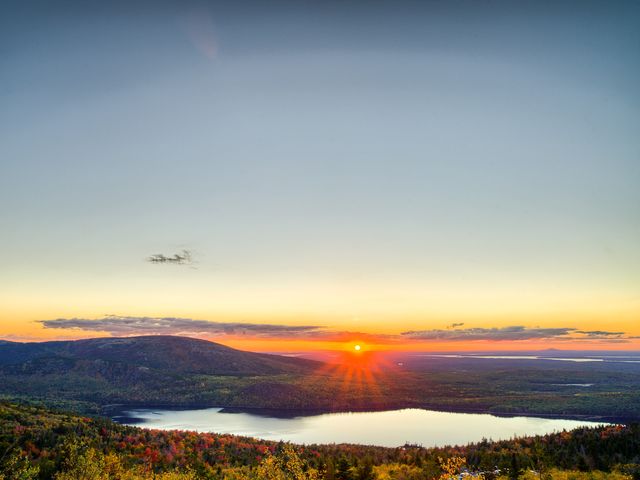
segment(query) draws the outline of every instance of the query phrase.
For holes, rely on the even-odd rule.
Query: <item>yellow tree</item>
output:
[[[257,474],[256,478],[263,480],[319,480],[319,475],[318,470],[308,467],[305,463],[299,456],[293,447],[286,443],[279,454],[275,456],[270,455],[262,461],[257,470]]]
[[[459,475],[466,464],[466,458],[457,456],[455,456],[445,459],[438,457],[438,461],[441,469],[443,473],[440,475],[439,480],[450,480],[458,478]],[[475,478],[483,478],[482,475]]]

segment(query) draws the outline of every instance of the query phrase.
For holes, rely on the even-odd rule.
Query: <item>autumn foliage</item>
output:
[[[67,480],[130,480],[145,479],[168,480],[222,479],[231,480],[403,480],[468,478],[473,479],[522,479],[599,480],[603,478],[623,479],[640,478],[640,429],[636,426],[609,426],[496,442],[485,441],[463,447],[425,448],[413,445],[391,448],[351,445],[323,445],[299,446],[231,435],[182,431],[163,431],[124,426],[103,418],[89,418],[32,407],[0,403],[0,480],[23,480],[44,479]]]

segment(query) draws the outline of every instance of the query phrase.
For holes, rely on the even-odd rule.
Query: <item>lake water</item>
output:
[[[411,356],[441,358],[472,359],[516,360],[531,360],[550,361],[573,362],[581,363],[590,362],[621,363],[640,363],[640,357],[636,355],[632,356],[625,356],[621,355],[596,357],[595,356],[575,357],[553,357],[533,355],[490,355],[468,354],[415,354]]]
[[[127,411],[124,415],[141,420],[134,425],[158,429],[176,429],[235,434],[273,440],[281,440],[307,444],[318,443],[353,443],[397,447],[406,443],[417,444],[427,447],[469,443],[479,441],[485,438],[495,440],[507,439],[517,436],[543,434],[585,426],[596,426],[595,422],[527,417],[498,417],[487,414],[471,414],[442,412],[418,409],[408,409],[374,412],[334,413],[283,418],[244,412],[238,413],[227,413],[218,408],[177,411],[173,410],[141,409]]]

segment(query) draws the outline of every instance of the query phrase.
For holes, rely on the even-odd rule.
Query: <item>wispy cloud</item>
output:
[[[584,331],[568,327],[548,328],[517,326],[508,326],[491,328],[441,329],[419,330],[407,331],[400,334],[407,339],[430,341],[473,341],[478,340],[501,341],[514,341],[543,339],[566,340],[598,340],[615,341],[626,340],[623,336],[625,332],[591,331]]]
[[[190,265],[193,263],[191,251],[187,250],[182,250],[182,252],[167,256],[161,253],[152,255],[146,258],[146,261],[156,264]]]
[[[459,327],[464,326],[464,322],[459,322],[461,323],[454,323],[450,324],[447,328],[450,329],[454,329]]]
[[[222,322],[175,317],[146,317],[111,315],[106,315],[102,318],[95,319],[79,318],[62,318],[37,321],[48,329],[70,329],[91,332],[105,332],[115,336],[154,335],[183,335],[207,337],[214,337],[228,335],[253,337],[266,339],[291,338],[314,341],[326,341],[345,342],[355,340],[376,343],[393,343],[404,341],[400,335],[394,335],[376,334],[352,331],[332,330],[320,325],[298,325],[264,324],[245,322]]]
[[[174,317],[142,317],[110,315],[97,319],[73,318],[63,318],[39,321],[45,328],[56,329],[76,329],[95,332],[106,332],[115,336],[147,335],[154,334],[181,335],[207,335],[211,336],[230,335],[247,335],[266,338],[295,337],[302,335],[309,335],[320,330],[322,326],[308,325],[287,325],[234,322],[220,322]]]
[[[616,332],[597,330],[592,331],[588,331],[576,330],[575,333],[585,335],[589,338],[594,339],[607,339],[620,338],[624,336],[626,332]],[[629,337],[632,338],[634,337]]]

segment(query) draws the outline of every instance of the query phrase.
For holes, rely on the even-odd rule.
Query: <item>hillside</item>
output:
[[[121,403],[132,404],[193,405],[197,404],[218,405],[234,405],[245,388],[252,392],[262,382],[271,384],[306,375],[320,367],[320,363],[310,360],[242,351],[204,340],[170,336],[143,336],[127,338],[102,338],[81,340],[32,343],[2,342],[0,349],[0,394],[6,398],[42,401],[48,404],[72,408],[76,410],[98,412],[104,405]]]
[[[407,445],[401,449],[353,445],[332,445],[288,446],[268,441],[223,434],[149,430],[123,426],[103,418],[91,418],[14,404],[0,403],[0,478],[28,480],[55,478],[59,480],[156,479],[209,479],[230,480],[259,479],[394,480],[442,479],[450,459],[472,472],[483,472],[485,478],[498,480],[546,478],[550,479],[597,480],[602,479],[631,480],[640,474],[640,430],[637,426],[610,426],[495,442],[486,441],[462,447],[426,448]],[[297,466],[298,475],[265,475],[265,467],[276,466],[284,456],[287,465]]]
[[[175,336],[141,336],[122,338],[100,338],[71,341],[59,341],[32,343],[0,342],[0,365],[7,371],[17,370],[34,374],[55,372],[64,373],[75,370],[96,371],[107,371],[111,368],[121,368],[127,366],[157,371],[193,374],[224,375],[269,375],[299,373],[306,373],[319,367],[318,363],[310,360],[242,351],[209,341],[198,339]]]

